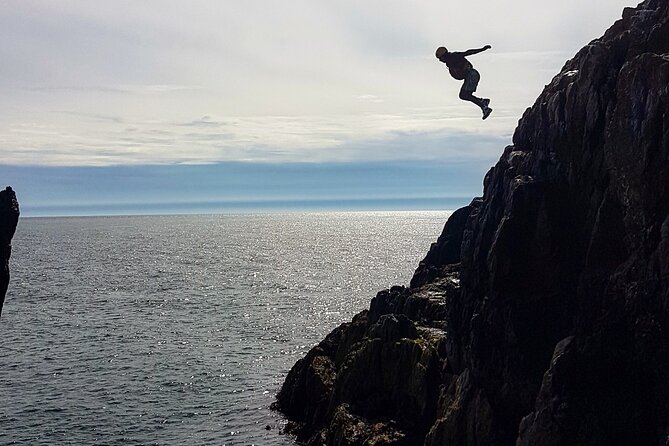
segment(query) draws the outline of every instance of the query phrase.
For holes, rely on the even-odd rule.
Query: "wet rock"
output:
[[[347,404],[342,404],[335,409],[331,422],[327,430],[321,433],[308,444],[316,446],[321,445],[364,446],[411,446],[405,434],[395,428],[393,423],[383,422],[371,422],[351,413]]]
[[[18,223],[19,213],[19,207],[15,192],[9,186],[4,190],[0,192],[0,315],[1,313],[9,283],[10,277],[9,261],[11,254],[11,241],[14,235]]]
[[[476,396],[472,394],[473,390],[470,380],[470,371],[467,369],[457,376],[449,377],[449,383],[443,387],[438,407],[439,411],[435,422],[425,440],[425,446],[438,446],[446,444],[469,444],[476,441],[482,441],[486,444],[495,444],[491,422],[492,417],[490,406],[481,390],[478,390]]]
[[[432,244],[426,256],[420,263],[411,281],[411,287],[414,288],[431,282],[441,275],[443,266],[456,264],[460,262],[460,256],[464,227],[472,211],[476,207],[476,201],[470,205],[455,211],[448,219],[441,234],[436,242]]]
[[[386,314],[402,315],[421,325],[445,329],[446,308],[449,301],[459,295],[459,264],[444,266],[441,270],[440,277],[421,287],[410,289],[398,286],[379,292],[372,300],[370,305],[369,316],[371,322],[375,322],[382,316]]]
[[[372,324],[365,315],[359,316],[353,324],[345,324],[328,336],[328,346],[318,345],[292,368],[277,399],[276,408],[289,415],[294,420],[286,429],[296,435],[298,439],[310,445],[329,445],[333,439],[344,442],[342,435],[352,435],[345,444],[413,444],[428,431],[436,408],[443,364],[443,346],[444,332],[436,329],[417,328],[410,319],[402,315],[385,314]],[[352,329],[356,323],[360,329],[365,324],[366,330],[353,340],[344,338],[341,334]]]
[[[340,348],[345,348],[349,343],[356,343],[357,339],[349,339],[356,331],[356,327],[360,327],[359,339],[366,328],[366,313],[361,313],[351,323],[343,324],[332,332],[320,343],[309,351],[306,356],[298,361],[291,369],[272,407],[286,414],[292,421],[286,426],[285,431],[296,434],[299,440],[305,440],[312,434],[316,427],[320,427],[325,421],[333,390],[336,373],[337,353]]]
[[[399,341],[403,338],[414,339],[418,337],[418,333],[414,324],[409,318],[401,314],[399,315],[387,314],[380,317],[376,323],[370,327],[367,337],[371,339],[379,339],[384,342],[388,342]]]

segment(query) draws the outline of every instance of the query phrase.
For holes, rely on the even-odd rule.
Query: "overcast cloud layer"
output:
[[[338,162],[398,160],[475,160],[496,158],[511,135],[519,117],[569,57],[590,40],[599,36],[620,16],[623,6],[634,6],[629,0],[563,0],[555,3],[524,0],[419,1],[343,1],[299,0],[280,2],[266,0],[222,1],[60,1],[4,0],[0,9],[0,95],[0,151],[3,163],[68,166],[173,163],[208,163],[226,161],[283,162]],[[479,93],[493,99],[494,115],[484,123],[477,108],[456,98],[460,86],[434,57],[434,48],[443,44],[456,51],[485,45],[492,44],[493,50],[470,58],[482,75]]]

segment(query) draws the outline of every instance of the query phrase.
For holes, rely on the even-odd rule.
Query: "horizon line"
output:
[[[221,200],[212,201],[121,203],[44,205],[30,206],[26,209],[21,209],[21,218],[66,217],[146,216],[171,215],[204,215],[320,212],[363,212],[442,211],[446,212],[455,210],[470,203],[475,196],[454,196],[450,197],[404,197],[382,198],[342,198],[336,199],[328,198],[316,199],[310,198],[298,199],[252,200],[227,201]]]

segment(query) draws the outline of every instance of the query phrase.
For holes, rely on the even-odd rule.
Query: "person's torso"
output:
[[[445,62],[447,66],[452,77],[458,80],[462,80],[465,79],[467,74],[472,67],[472,64],[460,53],[455,52],[453,53],[448,53],[445,57]]]

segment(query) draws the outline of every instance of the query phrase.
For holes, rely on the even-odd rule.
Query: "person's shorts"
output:
[[[461,92],[465,92],[472,93],[476,91],[480,78],[480,74],[476,69],[472,68],[468,72],[464,82],[461,89]]]

